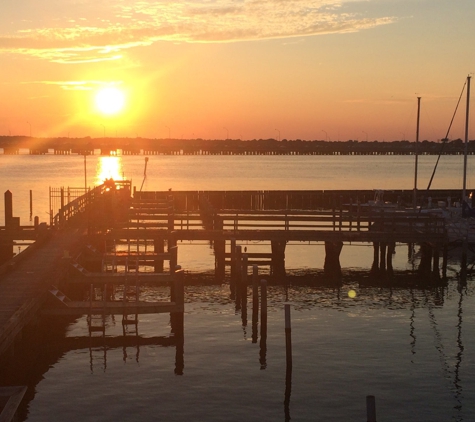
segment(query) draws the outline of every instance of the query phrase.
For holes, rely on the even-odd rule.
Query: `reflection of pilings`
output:
[[[266,369],[267,364],[266,361],[266,356],[267,348],[266,344],[267,336],[267,280],[261,280],[261,312],[260,343],[260,361],[261,369]]]
[[[455,398],[458,403],[457,409],[458,407],[461,411],[462,405],[462,399],[463,397],[462,392],[462,388],[460,376],[460,369],[462,361],[463,356],[464,348],[462,340],[462,324],[463,320],[462,318],[463,314],[462,310],[463,292],[464,291],[460,291],[458,306],[458,310],[457,337],[457,344],[458,352],[456,356],[456,361],[454,375]]]
[[[284,305],[285,311],[285,326],[286,348],[286,383],[284,399],[284,405],[285,421],[287,422],[291,420],[290,413],[290,403],[292,380],[292,355],[291,332],[291,320],[290,307],[289,303]]]
[[[466,237],[464,237],[462,243],[462,250],[461,263],[460,282],[462,285],[466,285],[467,269],[467,259],[468,241]]]
[[[447,274],[448,256],[448,244],[444,242],[443,249],[442,270],[442,276],[444,280],[444,282],[447,278]]]
[[[252,343],[257,343],[257,327],[258,323],[259,301],[259,294],[258,290],[259,286],[258,279],[258,266],[253,264],[252,293],[253,291],[252,302]]]

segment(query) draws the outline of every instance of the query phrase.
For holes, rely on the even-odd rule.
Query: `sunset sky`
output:
[[[273,138],[277,139],[386,140],[415,139],[417,96],[421,96],[421,139],[436,140],[444,137],[467,75],[475,71],[475,0],[182,0],[175,1],[121,0],[1,0],[0,8],[0,135],[95,137],[107,136],[163,138],[246,139]],[[99,109],[94,97],[104,87],[117,88],[124,96],[122,110],[107,115]],[[465,98],[449,138],[464,137]],[[475,140],[475,119],[471,120],[470,138]],[[475,103],[471,115],[475,116]]]

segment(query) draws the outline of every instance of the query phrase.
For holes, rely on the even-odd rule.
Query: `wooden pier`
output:
[[[445,264],[448,239],[445,220],[437,215],[424,214],[404,208],[404,192],[397,192],[398,201],[390,207],[374,205],[364,200],[362,192],[286,191],[244,192],[131,192],[130,182],[109,182],[75,198],[61,192],[49,225],[36,223],[34,227],[22,227],[11,213],[11,207],[6,207],[6,226],[0,229],[0,285],[0,355],[11,349],[25,325],[32,323],[40,312],[58,315],[89,315],[91,322],[93,315],[123,314],[124,324],[136,323],[138,313],[167,312],[174,315],[175,324],[182,325],[184,308],[183,271],[177,269],[180,242],[210,241],[214,250],[216,279],[222,282],[226,275],[226,267],[234,268],[240,243],[250,241],[270,243],[270,252],[244,254],[247,265],[270,265],[272,275],[285,275],[285,250],[287,242],[320,242],[325,245],[324,273],[331,277],[342,275],[339,257],[343,244],[360,243],[373,245],[373,262],[367,262],[372,271],[389,273],[392,269],[392,253],[396,243],[421,244],[420,274],[437,278],[439,273],[439,255],[443,256]],[[140,285],[170,285],[170,301],[148,302],[140,300]],[[34,244],[13,258],[13,241],[26,238]],[[82,292],[83,299],[70,298],[68,292]],[[449,193],[456,200],[456,191]]]

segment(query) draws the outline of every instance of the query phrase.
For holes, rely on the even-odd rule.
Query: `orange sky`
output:
[[[0,6],[0,135],[66,136],[75,137],[125,136],[130,137],[223,139],[227,137],[244,139],[265,138],[286,139],[375,140],[415,139],[417,95],[422,96],[421,139],[436,140],[444,137],[466,76],[475,70],[475,3],[471,0],[346,0],[281,0],[149,1],[61,1],[3,0]],[[126,98],[124,111],[111,117],[101,114],[94,105],[95,94],[105,86],[116,86],[124,92]],[[465,100],[450,135],[451,139],[464,136]],[[475,123],[473,119],[469,137],[475,140]]]

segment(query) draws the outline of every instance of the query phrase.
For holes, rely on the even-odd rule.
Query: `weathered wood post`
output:
[[[241,278],[240,283],[241,289],[240,287],[241,294],[240,292],[241,302],[241,309],[242,323],[243,327],[247,326],[247,288],[248,282],[247,277],[248,279],[248,256],[245,252],[242,256]]]
[[[385,242],[380,242],[380,260],[379,269],[384,272],[386,269],[386,257],[387,243]]]
[[[230,243],[230,288],[231,298],[234,298],[236,293],[236,285],[235,281],[236,277],[236,240],[231,238]]]
[[[331,242],[329,241],[325,241],[325,251],[324,272],[326,275],[335,278],[341,277],[341,267],[340,263],[339,258],[343,245],[342,241]]]
[[[0,237],[0,265],[6,262],[12,258],[14,254],[14,247],[13,240],[8,236],[8,232],[13,231],[13,207],[12,194],[8,189],[4,194],[4,203],[5,211],[4,209],[5,221],[5,231],[3,239]]]
[[[241,305],[241,297],[242,291],[241,287],[242,261],[242,249],[241,245],[237,245],[235,249],[236,250],[235,257],[236,261],[235,262],[235,276],[234,280],[235,290],[235,300],[236,310],[239,310]]]
[[[63,211],[64,205],[64,189],[65,188],[61,187],[60,192],[60,205],[59,216],[59,220],[60,226],[63,222],[64,224],[64,209]]]
[[[361,223],[361,206],[359,199],[357,202],[357,229],[358,233],[360,231]]]
[[[177,258],[178,248],[176,244],[176,240],[174,239],[173,238],[171,244],[169,239],[168,250],[170,254],[170,259],[169,263],[170,267],[169,269],[170,275],[174,275],[177,264]]]
[[[284,404],[285,420],[290,422],[290,403],[292,380],[292,355],[291,332],[291,325],[290,304],[285,304],[285,326],[286,348],[286,376],[285,387]]]
[[[162,238],[157,237],[153,239],[154,245],[154,253],[156,254],[160,254],[164,253],[164,239]],[[164,262],[162,258],[156,258],[154,264],[154,272],[161,273],[163,272],[164,268]]]
[[[174,295],[176,304],[180,309],[170,315],[172,325],[172,329],[176,342],[175,369],[175,375],[183,375],[184,361],[184,272],[181,267],[177,266],[173,282]]]
[[[215,278],[218,280],[224,280],[225,276],[225,252],[226,242],[224,238],[222,239],[218,239],[214,240],[215,267]],[[223,232],[223,218],[216,214],[214,218],[214,230]]]
[[[292,369],[292,354],[291,331],[291,315],[290,304],[286,304],[284,305],[285,311],[285,326],[286,348],[286,364],[287,370]]]
[[[12,218],[13,218],[13,205],[12,192],[8,189],[4,194],[4,205],[5,211],[4,209],[5,222],[5,226],[8,227],[10,226]]]
[[[272,262],[272,274],[276,276],[285,276],[286,273],[285,268],[285,256],[286,240],[271,240]]]
[[[379,272],[379,254],[380,246],[379,242],[373,242],[373,262],[371,268],[371,273],[374,274],[375,274]]]
[[[30,201],[30,221],[32,220],[33,214],[33,197],[32,190],[29,191]]]
[[[343,230],[342,229],[343,217],[343,208],[342,201],[342,197],[340,194],[339,201],[339,231]]]
[[[432,249],[432,246],[426,242],[422,242],[420,246],[421,257],[419,265],[418,270],[419,275],[425,278],[429,278],[431,274]]]
[[[387,243],[387,253],[386,266],[388,274],[392,274],[393,272],[393,262],[392,264],[393,259],[393,255],[395,251],[395,242],[391,242],[393,241]]]
[[[260,343],[260,361],[261,369],[266,369],[267,364],[266,361],[266,356],[267,348],[266,344],[267,336],[267,280],[261,280],[261,312]]]
[[[367,395],[366,398],[367,419],[367,422],[376,422],[376,413],[375,396],[371,395]]]
[[[352,214],[353,210],[353,198],[350,197],[349,208],[348,213],[349,227],[349,231],[352,231],[352,222],[353,218]]]
[[[258,323],[259,301],[259,293],[258,266],[253,264],[253,275],[252,284],[253,288],[252,305],[252,343],[257,343],[257,327]]]

